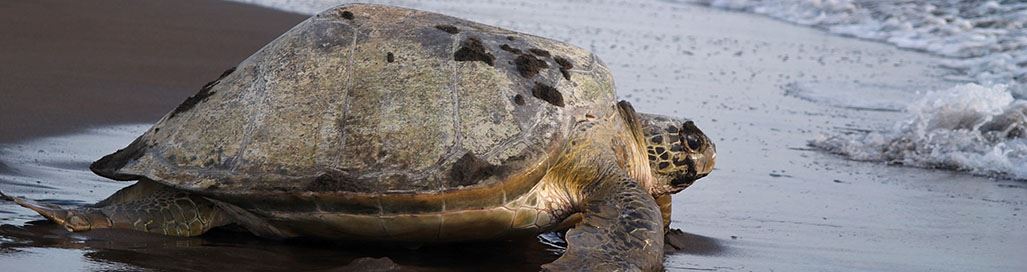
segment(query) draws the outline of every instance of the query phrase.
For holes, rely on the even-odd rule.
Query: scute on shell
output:
[[[336,7],[304,21],[239,64],[235,70],[204,88],[203,98],[167,115],[129,147],[95,162],[92,169],[102,176],[118,179],[148,178],[191,191],[272,193],[279,192],[316,192],[399,193],[438,192],[497,184],[552,157],[562,146],[576,115],[609,113],[614,102],[613,81],[607,69],[592,53],[568,44],[433,13],[378,5],[354,4]],[[519,58],[532,61],[531,73],[525,73]]]

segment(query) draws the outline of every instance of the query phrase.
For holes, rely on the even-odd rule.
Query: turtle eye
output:
[[[694,135],[688,135],[685,137],[686,143],[687,145],[690,150],[697,151],[700,147],[700,142],[698,138]]]

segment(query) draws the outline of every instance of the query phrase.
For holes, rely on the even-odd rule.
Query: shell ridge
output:
[[[588,65],[588,69],[576,69],[578,68],[567,69],[567,71],[583,73],[592,73],[595,71],[596,67],[596,55],[592,54]]]
[[[244,131],[238,148],[235,155],[231,156],[230,162],[233,162],[230,169],[225,173],[238,173],[238,169],[245,164],[244,157],[251,143],[256,132],[265,127],[267,109],[271,101],[268,76],[277,77],[279,73],[265,64],[266,60],[258,63],[254,67],[255,73],[263,76],[259,76],[255,81],[239,94],[241,96],[249,93],[254,96],[261,98],[259,104],[250,106],[248,115],[247,121],[243,126]],[[268,46],[260,50],[275,50],[278,46]],[[268,52],[264,52],[261,57],[267,57]]]
[[[266,114],[264,110],[269,103],[269,98],[267,94],[268,90],[268,79],[265,77],[260,77],[260,79],[252,85],[247,88],[246,92],[256,92],[255,96],[261,97],[261,105],[254,105],[250,107],[250,113],[245,116],[249,116],[247,121],[248,127],[244,124],[244,130],[240,145],[236,153],[232,157],[233,164],[230,171],[235,173],[242,164],[244,156],[251,142],[256,130],[264,127],[262,123],[257,123],[258,120],[263,121]],[[256,65],[255,69],[257,69],[259,74],[268,74],[270,70],[264,65]]]
[[[321,153],[316,155],[315,162],[322,166],[338,165],[337,156],[329,156],[330,141],[334,132],[330,126],[336,120],[340,120],[338,116],[340,115],[336,103],[326,103],[328,113],[321,121],[318,125],[320,132],[319,139],[316,143],[317,147],[315,147],[316,152]],[[358,35],[358,30],[347,23],[334,20],[328,22],[338,25],[345,26],[350,32],[353,37],[350,46],[345,69],[343,93],[341,97],[332,99],[343,99],[345,105],[349,100],[349,84],[352,74],[354,49]],[[341,116],[345,117],[344,111]]]
[[[589,69],[586,71],[593,74],[595,70],[598,62],[598,59],[597,57],[594,53],[590,55]]]
[[[457,86],[460,79],[459,67],[460,63],[453,61],[447,61],[450,72],[450,80],[447,88],[450,92],[453,100],[453,132],[454,141],[449,150],[438,163],[441,164],[453,160],[463,152],[462,143],[463,137],[461,127],[462,125],[460,112],[460,94]],[[462,31],[454,35],[454,39],[452,40],[448,56],[453,56],[459,48],[461,41],[466,37],[466,32]],[[437,188],[444,188],[444,178],[437,180],[438,184],[433,185]]]
[[[381,166],[387,158],[383,156],[379,156],[375,161],[377,168],[381,170],[362,175],[361,178],[373,178],[380,181],[380,177],[391,174],[394,175],[400,173],[385,173],[384,168]],[[397,20],[400,25],[404,24],[410,21],[414,13],[413,11],[405,11],[402,17]],[[377,120],[386,120],[386,112],[381,110],[377,111],[378,116]],[[382,135],[382,130],[381,132],[382,125],[378,124],[375,128],[375,135]],[[386,101],[379,101],[379,109],[385,108]],[[379,145],[377,147],[377,151],[380,155],[384,146],[384,145]],[[372,25],[372,30],[368,33],[380,31],[373,26]],[[352,53],[350,59],[352,64]],[[369,33],[367,37],[371,37]],[[404,172],[405,175],[408,172]]]
[[[343,102],[341,115],[338,120],[341,120],[343,126],[345,126],[346,119],[348,116],[351,100],[349,96],[352,89],[352,79],[354,60],[358,37],[360,36],[360,31],[357,27],[350,26],[353,32],[352,41],[350,45],[347,63],[347,72],[344,87]],[[339,150],[343,150],[346,146],[346,139],[348,135],[344,129],[340,129]],[[330,167],[334,167],[339,165],[340,156],[332,156]]]

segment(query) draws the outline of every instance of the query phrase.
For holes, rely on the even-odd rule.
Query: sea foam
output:
[[[688,1],[720,8],[761,14],[782,20],[823,29],[838,34],[885,42],[903,48],[921,50],[948,58],[942,64],[954,71],[949,79],[988,84],[1006,84],[1013,94],[1022,99],[1027,98],[1027,1],[958,1],[954,0],[922,1],[840,0],[694,0]]]
[[[810,145],[857,160],[878,161],[921,167],[961,170],[983,175],[1020,179],[1027,179],[1027,101],[1014,99],[1006,85],[983,86],[971,83],[956,86],[947,90],[930,92],[907,107],[909,116],[889,130],[881,132],[854,132],[836,135],[819,135]]]
[[[880,161],[921,167],[963,170],[982,175],[1027,179],[1027,145],[1024,116],[1027,111],[1027,62],[1027,1],[962,1],[950,0],[928,1],[832,0],[695,0],[689,1],[718,8],[761,14],[789,22],[823,29],[832,33],[888,43],[898,47],[925,51],[943,58],[941,65],[953,71],[946,79],[974,83],[958,85],[949,89],[931,92],[905,107],[908,115],[889,130],[881,132],[850,131],[820,136],[810,142],[813,146],[857,160]],[[801,83],[795,83],[792,95],[804,98],[814,94],[831,98],[831,94],[820,94],[815,90],[802,89]],[[830,105],[831,99],[813,99]]]

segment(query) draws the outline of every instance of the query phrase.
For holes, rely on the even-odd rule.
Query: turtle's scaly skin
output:
[[[712,171],[716,148],[690,121],[637,113],[627,102],[616,103],[610,71],[593,54],[568,44],[432,13],[377,5],[354,4],[333,8],[306,20],[203,88],[128,146],[97,161],[89,168],[103,177],[140,182],[89,208],[65,209],[18,198],[9,198],[75,231],[97,228],[125,228],[183,236],[198,235],[213,227],[234,222],[259,235],[278,238],[302,236],[341,239],[425,242],[489,239],[569,228],[567,253],[545,269],[657,270],[661,267],[664,226],[670,215],[670,195]]]

